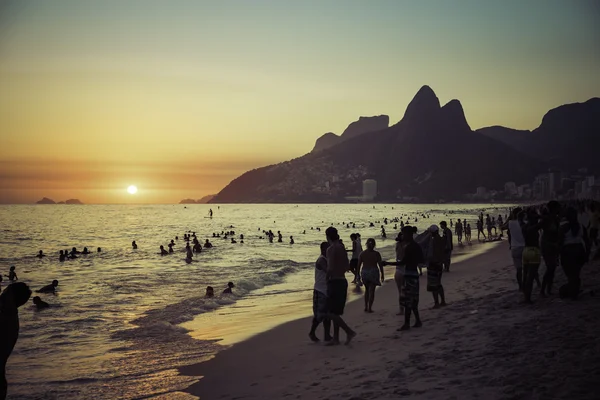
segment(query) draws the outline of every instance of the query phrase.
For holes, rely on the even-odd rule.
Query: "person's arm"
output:
[[[361,275],[361,269],[363,264],[362,253],[363,255],[362,251],[359,255],[358,260],[357,268],[357,272],[356,272],[358,277],[362,276]]]
[[[379,267],[381,275],[381,282],[383,283],[384,279],[385,281],[384,275],[384,271],[382,259],[381,255],[378,251],[377,254],[377,264]]]

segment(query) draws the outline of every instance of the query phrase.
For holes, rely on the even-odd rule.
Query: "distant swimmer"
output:
[[[293,236],[290,236],[290,243],[292,246],[295,242],[294,241]]]
[[[236,244],[238,242],[233,238],[231,238],[231,242],[232,244]]]
[[[79,254],[80,252],[75,248],[77,247],[73,247],[71,251],[72,256],[74,254]]]
[[[168,245],[169,251],[169,253],[173,253],[174,252],[173,247],[173,245],[169,243]],[[189,244],[188,245],[189,247]]]
[[[212,248],[213,246],[209,241],[209,239],[206,239],[205,241],[204,248]]]
[[[58,280],[53,280],[51,284],[47,285],[36,291],[38,293],[54,293],[56,292],[56,288],[58,285]]]
[[[80,253],[76,250],[76,249],[74,246],[69,254],[69,258],[71,259],[75,259],[78,258],[76,254]]]
[[[223,292],[223,294],[232,294],[232,288],[234,288],[235,287],[233,283],[234,282],[228,282],[227,287]]]
[[[66,255],[63,250],[60,250],[59,253],[59,260],[60,262],[64,262],[66,258]]]
[[[207,286],[206,291],[205,298],[213,298],[214,296],[214,288],[211,286]]]
[[[196,241],[193,247],[193,251],[197,253],[200,253],[202,250],[202,245],[197,241]]]
[[[209,217],[211,217],[212,219],[213,214],[213,210],[211,209],[209,209]]]
[[[160,245],[160,253],[158,253],[162,256],[170,254],[169,253],[169,252],[165,250],[163,245]]]
[[[49,303],[46,302],[42,300],[41,299],[38,295],[33,298],[33,302],[38,310],[44,309],[50,307]]]
[[[43,251],[41,250],[39,250],[39,252],[36,256],[36,257],[41,258],[45,257],[47,255],[43,254]]]
[[[9,270],[9,275],[7,276],[9,280],[13,281],[18,279],[17,275],[15,271],[15,266],[11,266]]]
[[[103,250],[99,247],[97,249],[98,254],[99,253]]]
[[[84,247],[83,252],[82,250],[82,254],[86,255],[91,253],[90,252],[87,248],[88,247]]]
[[[280,231],[278,231],[278,241],[279,243],[283,242],[282,237],[283,237]]]
[[[138,248],[137,243],[136,245],[136,241],[132,241],[132,249],[134,249],[134,250]]]

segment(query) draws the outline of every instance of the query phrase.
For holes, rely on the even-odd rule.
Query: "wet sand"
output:
[[[187,391],[203,399],[394,399],[401,398],[424,399],[551,399],[567,398],[588,399],[596,398],[596,384],[600,378],[600,341],[597,334],[600,324],[595,317],[600,309],[600,303],[589,289],[600,288],[600,264],[587,264],[582,275],[585,291],[580,300],[574,302],[553,297],[544,299],[534,294],[535,304],[530,306],[520,304],[521,294],[515,289],[514,272],[507,245],[504,241],[486,253],[455,264],[443,280],[450,306],[437,310],[427,310],[432,304],[431,295],[425,291],[425,279],[421,280],[421,308],[424,327],[404,332],[396,332],[402,321],[397,315],[397,291],[392,280],[378,290],[373,314],[364,314],[361,300],[348,304],[345,320],[359,333],[350,346],[326,347],[308,341],[309,317],[289,322],[237,344],[219,354],[210,361],[181,369],[182,374],[204,377]],[[565,282],[562,272],[557,271],[556,288]]]

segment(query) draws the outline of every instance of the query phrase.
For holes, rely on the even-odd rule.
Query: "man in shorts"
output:
[[[326,252],[327,264],[327,292],[329,317],[333,323],[334,329],[333,340],[327,344],[332,345],[336,345],[340,344],[339,337],[339,329],[341,328],[345,331],[347,338],[345,343],[349,344],[356,334],[345,322],[342,318],[347,297],[348,283],[345,277],[345,273],[349,270],[349,263],[346,250],[341,242],[336,228],[330,227],[325,231],[327,240],[330,245]]]

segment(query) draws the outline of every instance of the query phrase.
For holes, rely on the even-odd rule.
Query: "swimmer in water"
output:
[[[169,243],[168,245],[169,251],[169,253],[173,253],[174,252],[173,247],[173,245]],[[189,244],[188,245],[189,247]]]
[[[10,281],[18,280],[17,274],[16,274],[15,270],[15,266],[11,266],[9,270],[9,275],[7,276]]]
[[[56,292],[56,288],[58,285],[58,280],[53,280],[51,284],[43,287],[35,292],[39,293],[54,293]]]
[[[202,245],[196,240],[194,245],[193,247],[193,251],[197,253],[201,253],[202,249]]]
[[[39,252],[36,256],[36,257],[41,258],[45,257],[47,255],[43,254],[43,251],[41,250],[39,250]]]
[[[212,286],[207,286],[206,291],[205,298],[213,298],[214,296],[214,290]]]
[[[170,254],[165,250],[163,245],[160,245],[160,253],[158,253],[162,256]]]
[[[233,238],[231,238],[231,242],[232,244],[236,244],[238,242]]]
[[[76,249],[77,248],[73,247],[70,253],[69,258],[72,259],[78,258],[76,254],[79,253]]]
[[[234,282],[228,282],[227,286],[228,286],[223,292],[223,294],[232,294],[232,288],[234,288],[235,287],[233,283]]]
[[[103,250],[99,247],[97,249],[98,254],[99,253]]]
[[[293,245],[295,243],[293,237],[294,236],[290,236],[290,245]]]
[[[33,302],[37,309],[39,310],[50,307],[49,303],[46,302],[42,300],[41,299],[38,295],[33,298]]]
[[[207,238],[205,241],[204,248],[212,248],[213,246],[209,241]]]
[[[87,247],[84,247],[82,254],[90,254],[89,249],[88,251]]]
[[[136,241],[132,241],[132,249],[134,249],[134,250],[138,248],[137,243],[136,245]]]
[[[60,262],[64,262],[66,258],[66,256],[63,251],[64,250],[60,250],[59,253],[59,260]]]
[[[188,243],[186,246],[186,260],[191,261],[193,258],[193,254],[192,249]]]

